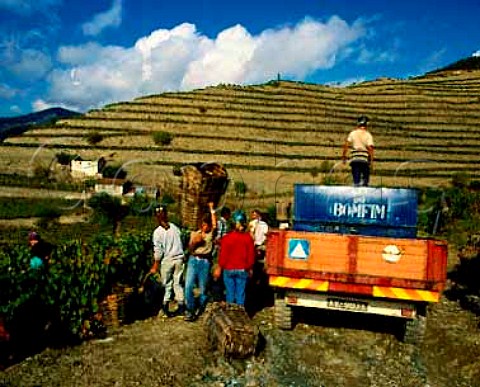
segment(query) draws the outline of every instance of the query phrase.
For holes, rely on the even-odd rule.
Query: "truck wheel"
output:
[[[418,315],[413,319],[409,319],[405,322],[405,326],[404,337],[403,341],[408,344],[422,344],[426,330],[426,316]]]
[[[292,323],[293,319],[293,312],[291,307],[286,304],[285,300],[281,299],[275,299],[274,312],[274,318],[275,324],[279,329],[288,330],[292,329],[293,325]]]

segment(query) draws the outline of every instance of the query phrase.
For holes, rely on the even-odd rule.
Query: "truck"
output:
[[[446,282],[448,244],[442,240],[417,237],[418,205],[418,190],[407,188],[388,188],[294,184],[293,218],[291,227],[284,229],[274,229],[269,232],[266,244],[265,266],[269,284],[275,290],[274,317],[276,326],[282,329],[292,329],[297,307],[318,308],[353,313],[363,313],[400,318],[404,328],[400,334],[404,342],[414,344],[422,341],[425,333],[428,304],[439,301]]]

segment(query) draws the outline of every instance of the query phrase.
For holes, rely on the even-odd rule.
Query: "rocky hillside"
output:
[[[290,191],[294,182],[322,182],[326,180],[350,184],[349,171],[340,164],[341,146],[347,134],[355,125],[357,116],[363,114],[369,116],[377,150],[373,184],[388,186],[418,186],[447,185],[454,174],[463,174],[479,179],[480,145],[480,70],[453,70],[437,72],[406,80],[380,79],[344,87],[338,87],[281,81],[273,81],[266,84],[247,86],[221,85],[191,92],[166,93],[113,104],[77,117],[61,120],[54,124],[31,129],[21,135],[6,139],[1,147],[0,170],[24,174],[35,163],[47,163],[60,151],[78,154],[85,159],[95,159],[107,154],[114,155],[113,162],[124,165],[130,175],[143,184],[155,184],[171,175],[172,166],[190,162],[216,161],[224,164],[235,181],[241,180],[257,195]],[[168,146],[155,141],[155,133],[167,132],[172,140]],[[97,142],[91,143],[92,134],[97,135]]]

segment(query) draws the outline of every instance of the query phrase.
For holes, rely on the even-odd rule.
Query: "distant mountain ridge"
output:
[[[480,70],[480,56],[471,56],[457,61],[440,69],[434,70],[427,73],[428,74],[434,74],[446,71],[465,70]]]
[[[17,135],[26,131],[30,126],[35,125],[53,122],[59,119],[68,118],[80,115],[81,113],[58,107],[54,108],[51,108],[37,112],[15,117],[0,117],[0,140],[11,135]]]

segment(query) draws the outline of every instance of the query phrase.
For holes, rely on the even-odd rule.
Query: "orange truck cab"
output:
[[[422,340],[426,326],[427,305],[438,301],[446,283],[447,243],[440,240],[416,238],[417,215],[417,191],[412,189],[309,185],[297,184],[294,191],[293,225],[291,230],[274,230],[269,232],[266,249],[266,270],[275,293],[275,323],[281,329],[292,329],[295,307],[321,308],[348,312],[367,313],[401,318],[404,322],[403,338],[405,342],[414,343]]]

